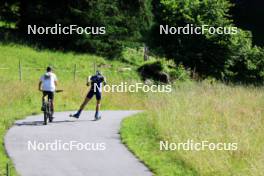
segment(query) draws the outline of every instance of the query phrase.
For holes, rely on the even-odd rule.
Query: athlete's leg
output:
[[[47,92],[43,91],[42,100],[42,105],[41,110],[44,111],[45,109],[44,105],[45,97],[47,96]]]
[[[88,103],[90,100],[90,98],[86,97],[82,104],[81,105],[79,110],[81,110],[82,111]]]
[[[97,91],[99,92],[96,92],[96,97],[97,101],[96,102],[96,106],[95,119],[99,119],[100,117],[100,113],[99,115],[100,108],[101,96],[101,92]]]
[[[99,110],[100,112],[100,100],[97,100],[96,102],[96,106],[95,119],[99,119],[100,117]]]
[[[99,112],[100,108],[100,101],[102,100],[97,100],[96,103],[96,112]]]
[[[78,112],[74,114],[73,117],[78,118],[79,118],[79,117],[81,114],[83,110],[88,103],[91,99],[93,96],[93,92],[90,91],[86,97],[85,98],[78,111],[76,111]]]

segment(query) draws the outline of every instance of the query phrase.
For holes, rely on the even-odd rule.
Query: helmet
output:
[[[98,69],[96,72],[96,75],[101,75],[101,73]]]

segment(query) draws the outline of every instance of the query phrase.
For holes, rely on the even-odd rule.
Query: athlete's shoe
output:
[[[101,115],[97,112],[95,114],[95,120],[100,120],[101,119]]]
[[[80,115],[81,114],[76,113],[72,115],[71,113],[70,117],[78,118],[76,119],[78,119]]]

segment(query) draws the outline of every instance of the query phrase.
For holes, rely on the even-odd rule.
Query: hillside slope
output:
[[[18,45],[0,45],[0,90],[1,88],[0,95],[1,99],[0,104],[0,140],[2,145],[0,147],[0,175],[5,174],[5,164],[9,162],[9,160],[6,155],[3,144],[3,137],[6,131],[16,119],[19,119],[31,114],[36,114],[40,113],[41,95],[37,88],[39,77],[45,72],[45,68],[49,65],[53,66],[59,80],[59,84],[58,88],[64,90],[63,93],[56,95],[55,105],[56,111],[71,110],[76,110],[79,106],[87,92],[86,80],[88,76],[93,74],[95,69],[93,65],[97,65],[96,69],[100,69],[106,77],[109,83],[119,83],[123,81],[131,82],[140,80],[135,68],[131,65],[123,63],[119,61],[110,61],[98,56],[82,54],[66,53],[51,51],[47,50],[41,51],[29,47]],[[102,109],[123,109],[127,110],[132,109],[142,109],[143,102],[138,100],[143,98],[140,94],[121,93],[107,93],[103,96]],[[93,110],[95,107],[94,100],[88,105],[87,109]],[[22,80],[19,81],[20,76],[19,69],[19,61],[22,69]],[[122,69],[129,67],[130,69],[125,71],[121,71]],[[76,67],[76,72],[74,71]]]

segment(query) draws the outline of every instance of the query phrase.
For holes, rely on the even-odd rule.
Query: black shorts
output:
[[[48,91],[43,91],[43,97],[48,96],[48,99],[53,101],[54,99],[54,92]]]
[[[87,95],[87,98],[91,99],[94,95],[96,95],[96,99],[99,100],[101,100],[101,96],[102,98],[101,93],[102,92],[91,90],[90,90]]]

